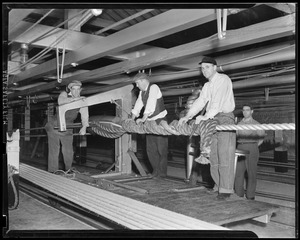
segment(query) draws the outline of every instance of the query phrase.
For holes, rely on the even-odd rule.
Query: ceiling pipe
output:
[[[295,60],[295,45],[289,45],[289,47],[285,46],[281,47],[284,49],[271,53],[272,54],[266,54],[269,52],[274,51],[275,47],[267,48],[262,52],[262,50],[252,51],[254,52],[248,52],[236,53],[234,56],[230,57],[225,56],[221,58],[216,58],[217,63],[219,65],[217,69],[220,72],[224,71],[226,74],[226,71],[235,70],[241,68],[251,67],[278,62],[286,61],[291,60]],[[200,75],[200,69],[195,69],[197,70],[193,70],[180,73],[176,73],[160,75],[158,76],[152,75],[152,82],[162,82],[175,80],[192,77],[196,77]],[[276,49],[280,49],[282,48],[277,46]],[[226,64],[226,62],[231,62],[233,63]],[[253,57],[257,55],[261,55],[258,57]]]
[[[295,45],[293,45],[289,47],[275,52],[267,55],[261,54],[263,56],[255,57],[239,55],[238,56],[242,60],[236,60],[235,62],[223,65],[222,64],[218,64],[218,71],[220,72],[225,71],[223,72],[234,70],[241,68],[243,68],[261,65],[279,62],[287,61],[291,60],[295,60]],[[228,63],[230,59],[226,59]],[[221,60],[220,58],[220,62],[225,62]]]
[[[35,104],[39,102],[50,101],[56,99],[58,96],[58,94],[39,94],[41,95],[30,96],[30,104]],[[26,103],[26,99],[22,99],[18,100],[8,101],[8,105],[11,106],[13,105]]]
[[[233,82],[233,90],[249,88],[263,87],[280,85],[285,84],[295,84],[295,75],[286,75],[284,76],[270,77],[262,79],[251,79],[251,82],[249,79],[236,82]],[[175,96],[182,95],[191,94],[194,88],[184,88],[182,89],[170,89],[166,91],[165,92],[162,88],[162,92],[163,96]]]

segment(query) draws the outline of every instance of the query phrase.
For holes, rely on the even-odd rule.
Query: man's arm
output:
[[[187,114],[186,117],[189,119],[193,118],[196,115],[201,111],[207,102],[208,100],[209,102],[208,95],[208,86],[209,85],[205,84],[198,98],[194,101]]]
[[[67,92],[63,91],[64,92],[61,92],[58,98],[58,105],[61,105],[72,102],[72,98],[70,96],[69,98]]]
[[[86,128],[89,127],[89,114],[88,107],[82,107],[82,109],[81,107],[79,111],[81,115],[81,117],[82,127],[79,132],[80,135],[85,135],[86,133]]]
[[[134,107],[131,111],[132,115],[132,119],[134,119],[138,116],[139,116],[141,110],[143,106],[143,103],[141,97],[141,92],[140,90],[139,95],[135,103]]]

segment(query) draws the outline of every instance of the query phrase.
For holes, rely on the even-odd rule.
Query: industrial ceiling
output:
[[[72,80],[81,80],[83,84],[82,95],[87,96],[116,88],[130,83],[129,81],[139,70],[151,74],[152,80],[161,87],[166,104],[177,104],[181,106],[184,101],[192,92],[194,88],[204,84],[206,80],[199,70],[198,64],[204,55],[216,58],[220,72],[224,72],[232,78],[237,107],[245,101],[250,101],[263,108],[281,107],[286,108],[295,108],[296,56],[295,57],[296,35],[295,29],[297,4],[292,3],[269,3],[265,4],[232,4],[222,5],[214,4],[208,5],[200,4],[191,6],[166,4],[162,5],[116,5],[110,4],[86,5],[82,4],[77,6],[65,4],[58,5],[2,4],[4,25],[4,70],[7,69],[7,88],[5,88],[9,107],[15,107],[30,102],[34,104],[55,102],[59,93]]]

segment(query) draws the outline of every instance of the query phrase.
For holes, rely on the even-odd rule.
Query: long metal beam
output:
[[[113,90],[99,94],[98,94],[72,102],[62,105],[59,106],[57,110],[58,114],[57,118],[60,131],[66,131],[66,126],[65,113],[69,110],[84,107],[90,106],[106,102],[110,102],[113,100],[123,99],[128,101],[128,97],[131,93],[131,91],[133,87],[132,83],[131,85],[125,86],[124,87]]]
[[[111,76],[117,75],[129,71],[136,71],[140,69],[153,67],[177,61],[181,59],[198,55],[199,56],[219,51],[227,50],[255,43],[292,35],[295,28],[295,22],[293,16],[286,16],[271,20],[239,29],[227,31],[226,38],[221,40],[208,38],[196,41],[156,53],[151,54],[134,59],[111,65],[85,73],[72,76],[64,79],[63,84],[65,85],[75,79],[80,79],[84,82],[95,80],[99,81],[101,79]],[[42,92],[56,87],[61,85],[56,82],[52,82],[47,84],[18,93],[9,94],[7,99],[13,99],[19,96],[29,95],[38,92]],[[124,81],[124,76],[122,78]]]
[[[72,67],[71,64],[75,62],[81,64],[130,48],[177,32],[214,20],[215,16],[215,13],[213,9],[174,9],[166,12],[144,21],[140,23],[109,36],[81,48],[77,51],[71,52],[65,55],[65,64],[64,69],[66,70]],[[19,74],[15,75],[15,82],[18,82],[26,80],[32,80],[55,71],[56,69],[56,59],[51,60],[33,68],[27,70]]]

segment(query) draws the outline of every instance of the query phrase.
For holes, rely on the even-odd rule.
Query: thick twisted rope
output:
[[[217,130],[295,130],[295,124],[293,123],[284,123],[282,124],[256,124],[238,125],[219,125],[217,126]]]
[[[195,125],[195,121],[193,120],[188,123],[180,125],[178,124],[178,120],[174,120],[169,124],[163,120],[158,124],[154,121],[147,121],[144,123],[137,124],[134,120],[130,119],[126,119],[121,121],[117,123],[106,121],[98,121],[95,119],[90,122],[92,126],[92,130],[97,134],[109,138],[116,138],[120,137],[125,133],[151,134],[162,135],[182,135],[189,136],[192,134],[196,136],[200,135],[204,142],[208,143],[204,138],[211,138],[211,135],[216,131],[246,130],[295,130],[295,123],[271,124],[239,125],[218,125],[217,121],[209,119],[210,120],[202,121],[198,124],[200,125]]]

